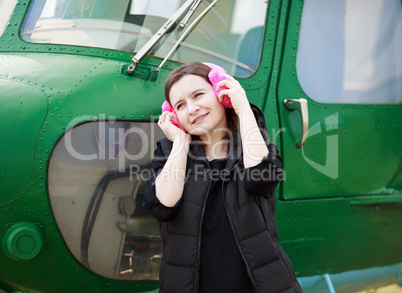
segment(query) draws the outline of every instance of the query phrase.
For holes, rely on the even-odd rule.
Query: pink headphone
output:
[[[227,73],[226,72],[223,68],[217,65],[212,63],[205,63],[207,62],[202,63],[212,68],[208,75],[209,80],[212,84],[215,94],[218,98],[218,96],[221,90],[227,89],[227,87],[226,86],[222,86],[219,91],[216,91],[216,87],[218,82],[228,79],[223,75]],[[232,104],[229,97],[226,94],[223,98],[221,103],[226,107],[231,108],[233,108]]]

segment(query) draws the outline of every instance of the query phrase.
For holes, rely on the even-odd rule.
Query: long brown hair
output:
[[[212,87],[212,84],[209,79],[208,75],[211,69],[210,67],[200,62],[192,62],[184,64],[183,66],[177,68],[171,72],[166,81],[165,86],[165,96],[166,100],[170,103],[170,91],[173,85],[186,75],[195,75],[200,77],[207,81]],[[238,130],[239,124],[238,118],[233,108],[225,108],[226,117],[227,121],[227,126],[229,130],[233,133]]]

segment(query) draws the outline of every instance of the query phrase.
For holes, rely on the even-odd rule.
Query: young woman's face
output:
[[[189,133],[200,136],[201,138],[205,135],[213,135],[214,130],[222,128],[226,129],[227,127],[225,108],[218,100],[212,88],[212,85],[202,78],[195,75],[185,75],[170,88],[170,102],[175,110],[180,122]]]

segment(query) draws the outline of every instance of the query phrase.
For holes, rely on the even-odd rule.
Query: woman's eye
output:
[[[198,97],[204,94],[201,92],[200,93],[196,93],[195,96],[196,97]]]
[[[181,104],[177,105],[177,110],[181,109],[183,105],[184,104]]]

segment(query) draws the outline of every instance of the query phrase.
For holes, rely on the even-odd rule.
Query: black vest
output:
[[[223,185],[223,200],[236,241],[247,268],[248,273],[257,292],[278,293],[302,292],[294,274],[290,261],[278,243],[277,225],[274,215],[276,202],[275,195],[275,190],[278,180],[269,185],[265,182],[256,182],[247,177],[246,171],[243,166],[240,136],[236,134],[230,150],[226,166],[227,177]],[[211,183],[208,174],[208,163],[203,156],[202,146],[196,145],[190,147],[187,165],[187,177],[181,202],[177,214],[172,220],[160,222],[161,234],[164,245],[164,249],[160,271],[160,292],[167,293],[183,293],[198,292],[198,272],[199,266],[200,236],[206,199]],[[268,157],[263,159],[272,161],[275,172],[280,173],[280,157],[274,144],[267,142],[269,153]],[[253,106],[253,110],[260,128],[265,129],[265,120],[262,113],[257,107]],[[168,157],[172,144],[169,140],[164,139],[159,142],[164,153]]]

